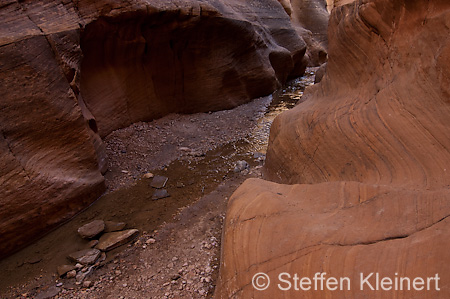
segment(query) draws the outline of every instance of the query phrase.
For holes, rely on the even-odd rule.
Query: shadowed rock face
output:
[[[222,299],[234,294],[240,297],[299,297],[299,292],[282,292],[276,286],[278,274],[282,272],[311,277],[317,272],[326,272],[328,277],[349,277],[353,283],[351,291],[302,292],[310,298],[338,297],[374,298],[395,297],[445,298],[449,296],[450,273],[446,266],[450,259],[449,251],[450,179],[450,136],[447,129],[450,124],[449,80],[450,58],[450,4],[446,1],[403,1],[371,0],[335,8],[331,16],[329,30],[329,60],[322,82],[305,92],[306,101],[277,118],[272,127],[265,169],[267,177],[274,181],[300,185],[281,185],[260,180],[250,180],[243,184],[231,198],[225,226],[221,276],[217,295]],[[372,272],[393,278],[397,275],[410,278],[440,276],[438,293],[433,283],[431,291],[382,291],[360,290],[360,273],[370,274]],[[271,278],[274,285],[262,292],[255,291],[251,284],[252,275],[265,271]]]
[[[232,108],[253,98],[269,94],[290,76],[297,76],[304,71],[301,60],[306,46],[290,26],[288,19],[277,2],[268,1],[249,3],[243,8],[236,7],[241,1],[230,1],[225,8],[215,7],[221,2],[212,2],[210,6],[201,5],[163,8],[157,5],[148,11],[141,10],[124,15],[101,18],[87,25],[82,35],[81,46],[85,54],[81,69],[81,93],[88,108],[96,118],[100,135],[104,136],[113,130],[138,121],[154,119],[172,112],[182,113],[203,112]],[[240,16],[230,9],[241,10]]]
[[[325,62],[327,58],[327,32],[329,13],[327,10],[327,2],[324,0],[285,0],[280,2],[291,17],[292,23],[299,34],[303,38],[307,45],[307,50],[305,56],[309,66],[318,66]]]
[[[0,80],[1,84],[0,137],[0,258],[35,239],[90,204],[104,191],[104,179],[102,174],[106,169],[106,156],[101,138],[113,130],[141,120],[149,120],[173,112],[186,113],[230,108],[262,95],[269,94],[289,77],[299,75],[304,71],[303,55],[305,51],[305,44],[292,27],[281,5],[275,0],[253,1],[126,1],[23,1],[7,0],[0,3]]]
[[[329,14],[327,10],[327,5],[325,0],[291,0],[291,4],[293,9],[292,16],[294,23],[300,24],[300,27],[305,28],[311,31],[315,40],[325,47],[327,46],[327,31]]]

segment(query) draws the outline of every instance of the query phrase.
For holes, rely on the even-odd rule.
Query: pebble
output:
[[[147,173],[143,175],[144,180],[145,179],[149,179],[154,177],[154,174],[152,173]]]
[[[245,161],[240,160],[242,161],[238,161],[235,163],[234,172],[236,173],[241,172],[249,168],[250,167],[248,163]]]
[[[66,278],[70,279],[71,278],[75,278],[77,274],[76,270],[74,270],[67,272],[66,277]]]
[[[145,243],[148,244],[146,245],[153,244],[157,241],[153,238],[148,239]]]

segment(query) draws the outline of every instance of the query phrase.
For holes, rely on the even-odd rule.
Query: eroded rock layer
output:
[[[260,180],[250,180],[243,184],[231,198],[225,226],[221,278],[216,297],[263,298],[322,298],[326,297],[385,298],[445,298],[450,296],[450,274],[445,265],[449,262],[450,214],[450,136],[448,129],[450,122],[449,80],[450,76],[450,4],[446,1],[403,1],[371,0],[335,8],[331,16],[329,31],[329,57],[326,73],[321,82],[305,93],[306,101],[277,118],[272,127],[266,163],[266,176],[274,181],[298,185],[282,185]],[[334,291],[326,288],[322,291],[280,291],[278,275],[283,272],[311,278],[318,272],[326,272],[327,277],[350,277],[352,290]],[[428,290],[417,291],[393,286],[389,291],[361,288],[361,273],[368,275],[373,272],[385,277],[425,278],[439,276],[439,284],[434,279]],[[264,291],[256,291],[252,284],[252,276],[259,272],[267,272],[273,283]]]
[[[86,26],[81,43],[85,57],[83,61],[81,75],[81,92],[88,108],[96,118],[100,134],[104,136],[113,130],[138,121],[153,119],[172,112],[187,113],[231,108],[256,97],[269,94],[290,76],[297,76],[305,70],[302,60],[306,45],[297,35],[278,1],[227,1],[191,2],[173,1],[168,3],[156,1],[148,7],[117,16],[113,14],[99,19]]]
[[[194,1],[175,0],[171,1],[88,1],[24,1],[8,0],[0,3],[0,96],[2,100],[0,114],[1,173],[0,178],[0,257],[16,250],[86,207],[104,191],[103,174],[106,170],[106,156],[101,138],[113,130],[126,126],[136,121],[149,120],[174,112],[188,113],[230,108],[271,92],[289,77],[301,74],[305,66],[302,60],[306,45],[290,25],[289,18],[277,0],[249,1]]]

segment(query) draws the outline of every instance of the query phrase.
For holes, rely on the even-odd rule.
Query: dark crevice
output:
[[[98,129],[97,124],[95,120],[96,119],[89,119],[88,122],[89,126],[94,133],[98,133]]]

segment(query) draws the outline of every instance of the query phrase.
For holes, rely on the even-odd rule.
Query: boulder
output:
[[[320,83],[305,90],[305,101],[276,118],[272,126],[264,170],[265,178],[276,182],[252,179],[245,182],[230,198],[225,225],[219,283],[216,290],[216,298],[299,298],[376,298],[445,298],[450,297],[450,274],[446,266],[450,261],[450,210],[449,171],[446,165],[450,165],[450,140],[448,132],[450,125],[449,79],[450,75],[450,3],[446,1],[360,0],[351,5],[336,7],[331,14],[329,30],[329,57],[325,75]],[[279,274],[284,272],[312,279],[316,273],[326,273],[326,277],[350,278],[351,289],[333,291],[327,287],[322,290],[296,291],[293,286],[288,292],[277,287]],[[372,273],[391,279],[405,277],[411,280],[433,278],[430,289],[421,291],[393,288],[379,291],[360,287],[361,279]],[[272,281],[265,291],[257,291],[252,285],[252,278],[259,272],[265,272]],[[255,279],[259,286],[263,285],[264,277]],[[369,282],[375,285],[375,276]]]
[[[136,238],[139,233],[140,232],[136,229],[128,229],[130,230],[126,230],[117,232],[106,233],[99,238],[99,242],[96,247],[96,248],[102,251],[109,251],[115,248],[125,244],[131,241]]]

